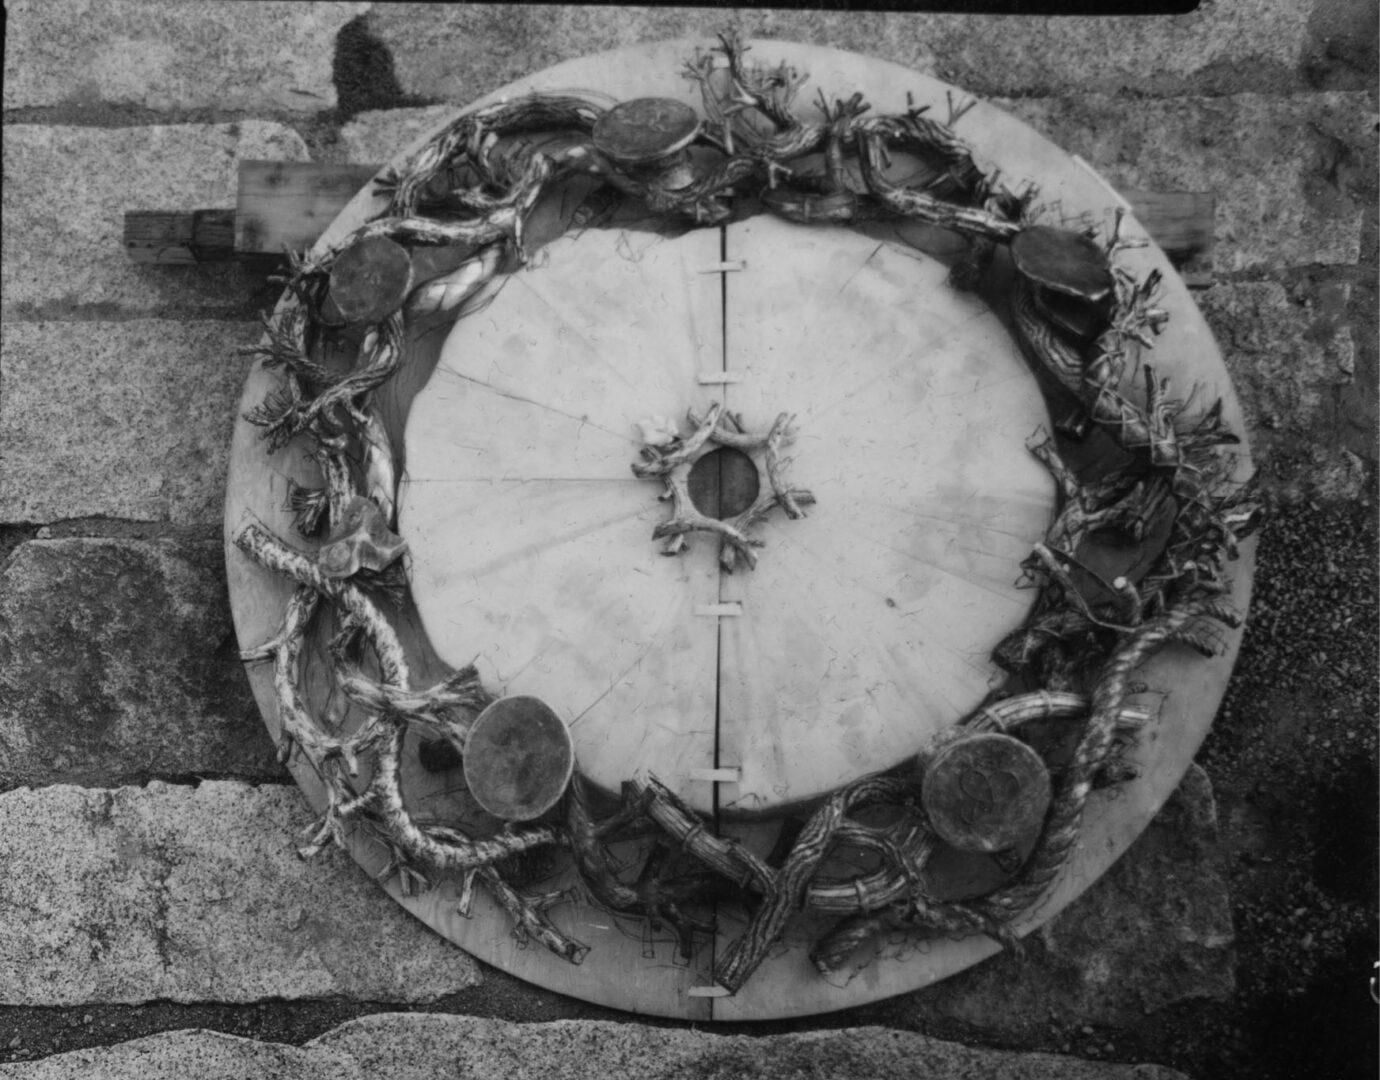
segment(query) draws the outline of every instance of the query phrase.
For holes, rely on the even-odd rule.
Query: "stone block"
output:
[[[1068,152],[1079,155],[1116,188],[1212,192],[1216,199],[1214,273],[1356,263],[1360,254],[1368,184],[1374,183],[1377,140],[1374,101],[1368,94],[1347,92],[1286,96],[1252,94],[1160,100],[1102,95],[1059,98],[1002,99],[994,102],[1036,128]]]
[[[202,318],[214,313],[245,313],[264,280],[235,263],[213,263],[191,267],[135,264],[123,244],[124,214],[132,210],[186,211],[235,207],[238,163],[246,159],[308,160],[307,146],[296,132],[280,124],[247,119],[236,124],[150,126],[127,128],[92,128],[6,123],[3,151],[3,270],[3,318],[30,319],[108,318],[117,313]]]
[[[0,860],[8,868],[0,883],[0,1004],[47,1007],[153,1001],[238,1003],[264,1000],[341,997],[364,1001],[418,1003],[476,984],[477,963],[406,913],[345,855],[335,850],[304,863],[293,845],[313,816],[295,787],[208,781],[196,787],[163,784],[100,790],[58,785],[36,790],[22,788],[0,795]]]
[[[612,1022],[567,1020],[535,1025],[444,1015],[411,1016],[382,1014],[353,1020],[307,1045],[350,1054],[369,1076],[386,1071],[393,1080],[418,1080],[433,1075],[436,1062],[455,1062],[457,1078],[480,1080],[508,1072],[515,1057],[525,1080],[562,1080],[599,1075],[675,1077],[751,1077],[763,1080],[825,1076],[839,1080],[908,1076],[951,1077],[980,1076],[994,1080],[1040,1080],[1044,1078],[1170,1080],[1182,1074],[1159,1066],[1105,1064],[1043,1053],[1018,1053],[966,1046],[875,1026],[758,1037],[658,1028]]]
[[[1253,452],[1264,484],[1281,497],[1356,498],[1366,482],[1366,469],[1348,445],[1372,443],[1380,403],[1364,387],[1375,377],[1357,378],[1357,354],[1347,316],[1351,288],[1344,282],[1299,281],[1288,286],[1276,281],[1219,284],[1196,295],[1220,348],[1244,409]]]
[[[63,539],[23,543],[0,570],[0,789],[58,783],[111,787],[161,776],[205,775],[287,780],[249,689],[240,663],[226,596],[223,546],[217,541]]]
[[[1232,920],[1224,860],[1219,848],[1215,805],[1208,776],[1195,764],[1160,813],[1122,858],[1074,903],[1027,939],[1027,956],[1000,955],[928,989],[912,993],[903,1009],[924,1020],[958,1020],[986,1038],[1016,1040],[1047,1030],[1048,1025],[1134,1027],[1147,1014],[1183,1001],[1229,999],[1235,988]]]
[[[336,34],[344,24],[371,6],[364,3],[227,3],[170,4],[151,0],[15,0],[7,5],[4,106],[8,109],[34,106],[134,104],[158,110],[218,109],[317,112],[335,105],[332,62]]]
[[[306,1049],[279,1043],[262,1042],[207,1030],[195,1029],[163,1033],[110,1046],[101,1046],[58,1054],[32,1063],[0,1064],[0,1080],[68,1080],[78,1076],[94,1080],[235,1080],[251,1078],[290,1077],[294,1080],[361,1080],[352,1059],[339,1053],[317,1048]]]
[[[1258,90],[1276,93],[1309,87],[1317,80],[1303,71],[1308,57],[1335,34],[1333,25],[1312,25],[1312,9],[1330,2],[1298,3],[1288,0],[1245,0],[1236,3],[1208,2],[1190,15],[1125,19],[1027,16],[1009,17],[940,13],[654,7],[470,4],[459,6],[392,4],[374,6],[366,25],[391,49],[402,89],[425,97],[465,102],[512,80],[567,59],[640,42],[682,37],[713,39],[714,32],[732,26],[748,37],[775,38],[843,48],[900,63],[982,95],[1117,92],[1160,95]],[[1367,89],[1369,84],[1364,68],[1344,74],[1337,88]]]
[[[257,343],[262,328],[247,322],[200,321],[178,322],[151,319],[120,322],[47,322],[7,324],[0,348],[5,390],[0,406],[0,521],[42,523],[67,518],[98,516],[180,523],[210,523],[222,517],[230,438],[250,359],[234,355],[237,347]]]
[[[10,1080],[64,1080],[72,1075],[98,1076],[105,1080],[169,1080],[194,1075],[200,1080],[227,1080],[244,1076],[290,1075],[305,1079],[360,1080],[386,1075],[391,1080],[421,1080],[442,1075],[460,1080],[512,1077],[524,1080],[569,1080],[597,1076],[695,1080],[717,1078],[871,1080],[882,1077],[923,1076],[943,1080],[976,1077],[992,1080],[1184,1080],[1183,1074],[1168,1067],[1095,1062],[1064,1056],[975,1048],[875,1026],[752,1038],[593,1020],[522,1024],[464,1016],[383,1013],[353,1020],[298,1048],[199,1030],[168,1032],[109,1047],[80,1050],[25,1064],[0,1065],[0,1078]]]

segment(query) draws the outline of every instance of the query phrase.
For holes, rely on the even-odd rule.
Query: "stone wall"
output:
[[[560,6],[11,0],[5,48],[0,436],[0,859],[0,1062],[76,1053],[34,1066],[0,1065],[0,1075],[45,1076],[69,1067],[130,1076],[154,1055],[175,1075],[184,1061],[216,1061],[221,1069],[363,1070],[378,1052],[367,1020],[316,1039],[344,1019],[403,1010],[454,1014],[437,1028],[384,1026],[395,1041],[409,1030],[442,1061],[462,1043],[506,1044],[529,1063],[580,1046],[677,1063],[665,1075],[790,1074],[812,1055],[853,1063],[854,1074],[1123,1075],[1097,1059],[1188,1064],[1211,1058],[1181,1021],[1194,1006],[1245,1016],[1236,981],[1229,862],[1245,841],[1220,835],[1209,776],[1196,768],[1163,816],[1110,874],[1034,940],[1025,959],[1002,957],[935,988],[842,1016],[776,1027],[786,1048],[665,1033],[518,983],[432,936],[340,856],[302,865],[289,852],[308,812],[274,756],[241,672],[227,610],[219,524],[231,427],[248,362],[235,349],[255,341],[275,290],[245,266],[155,267],[131,263],[120,240],[126,210],[231,207],[239,160],[384,161],[431,117],[529,71],[607,47],[737,27],[746,34],[834,45],[901,62],[997,101],[1121,186],[1215,193],[1217,204],[1211,286],[1197,293],[1242,396],[1263,480],[1286,523],[1330,507],[1363,507],[1352,528],[1370,527],[1376,470],[1376,29],[1368,0],[1207,0],[1190,16],[1110,19]],[[950,1046],[923,1035],[953,1036],[983,1046],[1072,1053],[1082,1062]],[[168,1034],[106,1052],[103,1045],[193,1026],[256,1039]],[[1347,587],[1373,586],[1373,561],[1360,560]],[[1374,682],[1372,656],[1350,688]]]

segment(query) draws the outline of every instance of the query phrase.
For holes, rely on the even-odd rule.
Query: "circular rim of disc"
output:
[[[796,1017],[855,1007],[916,989],[968,968],[1000,949],[986,936],[930,939],[922,949],[879,953],[860,979],[854,969],[835,979],[820,979],[799,946],[776,951],[736,996],[715,998],[692,992],[710,982],[702,963],[650,965],[642,958],[637,926],[603,926],[617,920],[589,918],[596,908],[554,915],[592,948],[579,968],[533,947],[517,948],[506,914],[484,895],[476,897],[470,919],[456,913],[457,889],[451,884],[408,896],[394,875],[381,885],[395,900],[446,938],[489,963],[545,988],[612,1008],[689,1020],[749,1021]],[[1096,880],[1140,834],[1186,773],[1222,698],[1245,627],[1225,630],[1221,655],[1211,661],[1166,651],[1143,665],[1136,676],[1157,696],[1160,717],[1135,749],[1142,776],[1109,798],[1095,793],[1084,814],[1081,842],[1039,905],[1011,925],[1021,935],[1053,918]],[[256,565],[234,545],[233,536],[255,519],[282,536],[291,536],[292,518],[283,506],[287,481],[314,482],[314,469],[291,452],[271,456],[245,415],[280,379],[257,362],[248,375],[233,437],[226,502],[226,566],[233,619],[242,648],[256,647],[276,633],[295,586]],[[555,92],[586,85],[620,100],[664,95],[699,105],[679,76],[684,59],[713,43],[707,38],[683,38],[631,46],[568,61],[499,88],[435,124],[389,163],[401,164],[457,115],[534,91]],[[1103,179],[1031,128],[997,107],[978,99],[960,128],[983,163],[994,163],[1015,181],[1030,180],[1070,212],[1090,211],[1109,220],[1118,199]],[[1118,258],[1140,278],[1152,268],[1163,275],[1161,304],[1172,317],[1156,348],[1157,370],[1185,388],[1200,380],[1208,394],[1222,396],[1224,420],[1241,435],[1236,476],[1243,480],[1250,467],[1243,413],[1219,350],[1185,285],[1154,242]],[[750,42],[756,55],[811,71],[813,83],[827,93],[860,91],[880,109],[900,105],[910,91],[918,104],[942,109],[953,86],[894,63],[830,47],[761,39]],[[321,252],[383,209],[387,202],[366,184],[319,239],[314,251]],[[1256,540],[1249,536],[1228,572],[1231,604],[1247,611]],[[280,730],[270,664],[247,668],[255,699],[275,741]],[[350,853],[366,872],[379,875],[388,864],[387,852],[356,830],[348,843]],[[326,806],[326,791],[309,765],[294,758],[288,767],[317,813]],[[1149,239],[1132,214],[1125,217],[1123,236]]]

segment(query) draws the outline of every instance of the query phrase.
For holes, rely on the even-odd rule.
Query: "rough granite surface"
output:
[[[133,104],[152,109],[251,109],[311,113],[335,105],[330,51],[322,48],[350,19],[368,10],[371,4],[286,2],[186,4],[139,0],[67,0],[59,5],[33,0],[11,0],[6,5],[9,19],[4,68],[4,108],[109,103]]]
[[[1369,480],[1360,453],[1374,454],[1376,402],[1358,382],[1355,344],[1345,316],[1352,291],[1347,283],[1300,280],[1288,287],[1277,281],[1222,283],[1200,293],[1197,298],[1215,337],[1242,403],[1263,485],[1287,498],[1357,499],[1363,496]],[[1296,452],[1300,444],[1309,446],[1306,456]]]
[[[226,598],[223,545],[217,540],[71,538],[25,542],[0,570],[0,789],[56,783],[118,784],[177,774],[229,774],[248,779],[287,779],[244,678]]]
[[[473,1017],[384,1013],[351,1021],[300,1048],[203,1031],[165,1033],[106,1048],[73,1052],[26,1065],[0,1065],[0,1078],[11,1080],[53,1080],[78,1075],[96,1080],[175,1080],[192,1075],[201,1080],[280,1075],[323,1080],[427,1080],[439,1076],[463,1080],[568,1080],[598,1076],[655,1080],[883,1080],[910,1076],[957,1080],[1183,1080],[1183,1073],[1163,1066],[1103,1063],[1050,1054],[1024,1054],[974,1047],[881,1028],[857,1028],[757,1038],[599,1021],[566,1021],[525,1025]]]
[[[645,41],[694,36],[709,38],[728,25],[745,35],[823,44],[877,56],[956,83],[980,95],[1103,92],[1161,95],[1228,93],[1266,84],[1278,89],[1299,89],[1309,55],[1333,36],[1335,27],[1313,24],[1308,7],[1293,0],[1205,0],[1194,14],[1180,18],[977,17],[954,14],[836,10],[761,10],[668,7],[469,4],[463,5],[386,4],[373,7],[366,24],[391,50],[404,91],[431,98],[465,101],[517,77],[577,56]],[[1363,61],[1348,88],[1367,89]]]
[[[235,348],[258,342],[262,328],[252,322],[137,320],[114,322],[80,321],[7,323],[0,348],[5,390],[0,409],[0,521],[41,522],[100,515],[144,521],[215,522],[222,515],[230,440],[250,359],[235,355]]]
[[[112,314],[196,317],[231,310],[243,313],[262,282],[237,263],[214,263],[196,267],[143,265],[131,261],[123,245],[124,213],[135,210],[188,211],[235,206],[239,161],[259,159],[308,160],[307,146],[299,134],[280,123],[248,119],[236,123],[97,128],[35,124],[6,124],[3,151],[4,184],[1,193],[5,226],[0,238],[3,268],[3,318],[109,318]]]
[[[1359,186],[1367,161],[1374,162],[1377,144],[1375,98],[1360,92],[1319,94],[1297,97],[1249,93],[1222,97],[1149,99],[1088,95],[996,100],[998,104],[1090,164],[1116,188],[1211,192],[1216,200],[1213,269],[1219,273],[1303,265],[1345,265],[1357,262],[1364,214],[1370,202]]]
[[[305,863],[293,846],[313,818],[302,795],[292,786],[209,781],[194,787],[152,781],[148,786],[105,790],[59,785],[0,794],[0,864],[13,869],[0,879],[0,905],[6,931],[0,935],[0,1004],[59,1006],[160,1000],[238,1002],[342,996],[371,1001],[424,1002],[474,984],[479,977],[476,961],[408,915],[345,855],[334,851]]]

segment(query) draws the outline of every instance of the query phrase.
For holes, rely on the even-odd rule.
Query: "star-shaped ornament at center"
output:
[[[694,531],[710,532],[720,537],[720,564],[731,573],[740,558],[751,568],[756,566],[756,549],[765,545],[750,532],[779,506],[791,520],[805,516],[801,507],[816,502],[810,491],[788,486],[784,474],[791,461],[779,453],[793,438],[792,415],[781,413],[766,432],[747,432],[740,415],[725,412],[721,403],[715,403],[702,419],[691,410],[686,413],[694,433],[682,438],[675,425],[665,421],[644,421],[639,424],[644,444],[643,461],[632,464],[633,473],[641,478],[662,478],[666,489],[658,498],[673,501],[673,517],[654,528],[652,539],[666,539],[664,554],[677,555],[688,548],[687,534]],[[759,484],[758,494],[744,510],[725,518],[710,516],[694,503],[691,493],[691,473],[697,463],[720,448],[729,448],[747,456],[765,484]]]

